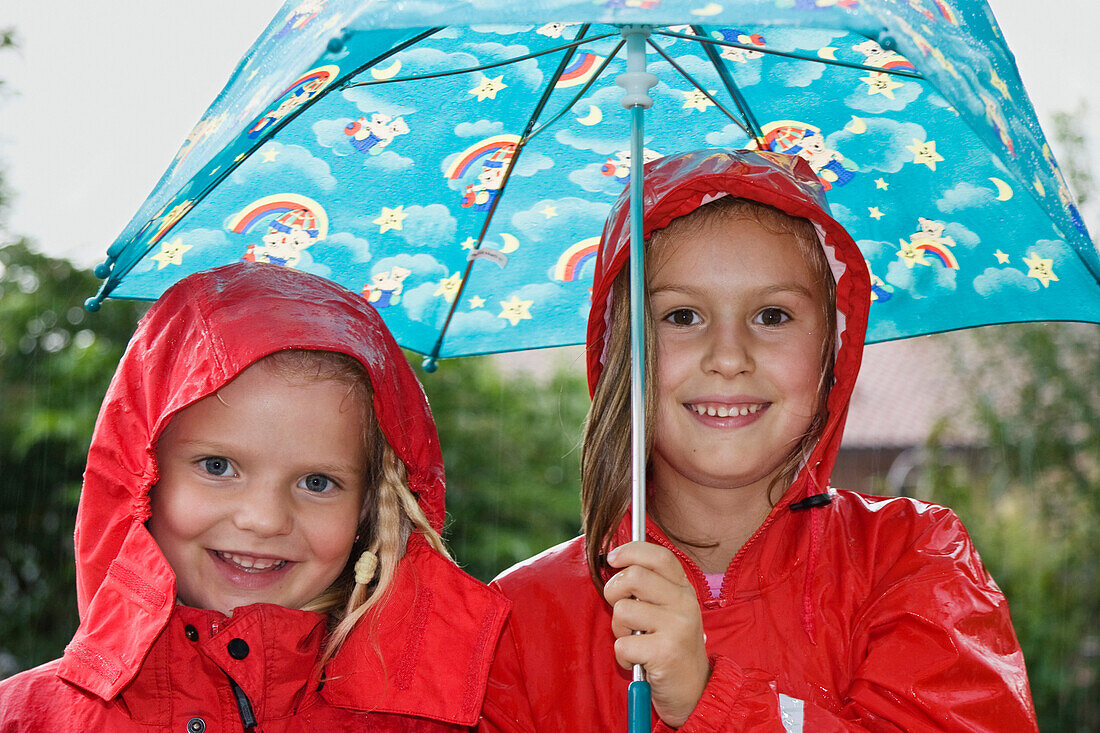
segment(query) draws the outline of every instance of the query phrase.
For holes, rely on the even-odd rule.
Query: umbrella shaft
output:
[[[643,106],[631,107],[631,172],[629,184],[631,188],[630,306],[631,320],[631,401],[632,423],[632,540],[645,540],[646,495],[645,488],[646,460],[645,425],[645,287],[642,197],[643,137]]]

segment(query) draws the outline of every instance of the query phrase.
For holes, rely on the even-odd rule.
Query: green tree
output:
[[[98,288],[99,279],[65,261],[37,254],[22,240],[0,248],[0,388],[3,392],[0,414],[0,573],[0,675],[58,656],[76,628],[76,612],[72,533],[77,498],[93,424],[106,387],[144,305],[114,301],[93,316],[82,309],[82,300]]]
[[[579,533],[579,445],[588,398],[583,376],[561,370],[545,381],[522,372],[503,377],[492,358],[481,357],[444,361],[435,374],[421,375],[439,430],[447,474],[448,542],[459,563],[472,575],[487,581],[506,567]]]
[[[932,455],[923,483],[926,497],[954,508],[970,531],[988,569],[1006,594],[1028,667],[1032,693],[1043,731],[1094,731],[1100,723],[1100,587],[1096,571],[1100,543],[1100,327],[1082,324],[1031,324],[985,328],[966,339],[969,388],[987,449],[976,466],[954,463],[932,437]],[[977,369],[974,365],[974,351],[983,355]]]

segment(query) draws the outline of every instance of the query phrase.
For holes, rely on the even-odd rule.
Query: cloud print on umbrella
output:
[[[704,138],[708,146],[719,147],[729,147],[734,148],[743,147],[748,141],[748,137],[742,129],[737,124],[730,123],[715,131],[707,133]]]
[[[465,51],[448,52],[427,46],[423,46],[398,52],[393,57],[393,61],[400,63],[400,74],[410,76],[424,74],[446,69],[453,69],[472,68],[480,65],[480,60],[472,54]],[[363,92],[366,88],[360,87],[345,91],[345,97],[354,92]],[[392,68],[392,64],[386,64],[383,68]]]
[[[328,253],[348,262],[354,264],[368,263],[372,257],[372,249],[368,240],[347,232],[329,233],[324,245]],[[342,254],[337,250],[343,250]]]
[[[544,199],[535,203],[532,207],[514,214],[510,222],[528,239],[535,242],[545,241],[555,245],[562,245],[578,228],[585,231],[599,231],[611,206],[606,202],[594,202],[575,197],[563,197],[556,199]]]
[[[901,111],[920,96],[922,89],[918,84],[904,82],[877,72],[864,72],[850,94],[843,101],[852,109],[874,114],[879,114],[890,111]]]
[[[355,87],[340,91],[340,96],[346,101],[350,103],[363,114],[372,114],[380,112],[394,118],[411,114],[417,111],[417,108],[409,105],[404,98],[385,97],[374,94],[371,87]]]
[[[229,182],[234,185],[253,187],[263,186],[273,189],[299,187],[305,181],[324,191],[330,191],[336,188],[337,180],[332,174],[329,164],[313,155],[305,148],[298,145],[288,145],[272,141],[264,145],[256,154],[245,161],[230,175]]]
[[[936,207],[941,211],[948,214],[954,213],[961,210],[991,205],[998,196],[998,192],[991,182],[990,187],[977,186],[967,182],[961,182],[954,187],[945,191],[941,197],[935,201]]]
[[[984,297],[992,295],[1002,291],[1013,290],[1024,292],[1037,292],[1042,287],[1039,281],[1014,268],[1001,268],[989,267],[973,281],[973,287],[976,292]]]
[[[468,48],[477,55],[482,64],[494,62],[529,54],[531,49],[526,46],[517,44],[509,45],[493,42],[469,44]],[[507,68],[507,73],[503,75],[508,84],[522,84],[528,92],[538,88],[542,83],[544,77],[536,59],[530,59],[525,61],[509,64]],[[485,72],[487,76],[497,76],[492,70]]]
[[[465,138],[470,137],[486,138],[500,135],[503,131],[504,126],[502,122],[485,119],[469,122],[462,122],[455,126],[454,131],[455,135]]]
[[[404,218],[401,226],[392,232],[413,246],[435,248],[454,245],[457,223],[447,207],[440,204],[431,204],[427,206],[413,205],[402,207]]]
[[[862,172],[878,171],[892,173],[900,171],[905,164],[913,162],[914,154],[906,148],[916,140],[927,141],[927,133],[921,125],[910,122],[902,122],[881,118],[864,119],[865,130],[861,133],[854,133],[844,127],[826,137],[828,146],[841,150],[858,136],[861,153],[857,168]]]

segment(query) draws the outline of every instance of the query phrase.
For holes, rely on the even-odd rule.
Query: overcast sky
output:
[[[236,63],[281,5],[277,0],[135,0],[109,3],[81,0],[0,0],[0,27],[15,26],[21,49],[0,55],[0,76],[7,92],[0,91],[0,160],[11,197],[5,239],[24,234],[49,254],[68,257],[81,265],[94,265],[143,202],[192,127],[227,80]],[[992,5],[1049,138],[1052,134],[1051,114],[1088,102],[1093,168],[1100,176],[1100,82],[1094,73],[1100,65],[1100,5],[1076,0],[992,0]],[[1088,224],[1096,237],[1098,224],[1095,207]]]

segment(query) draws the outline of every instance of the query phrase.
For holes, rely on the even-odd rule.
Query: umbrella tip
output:
[[[110,275],[111,269],[111,260],[108,259],[95,267],[93,272],[96,277],[100,279],[105,279]]]
[[[98,296],[93,296],[85,299],[84,306],[85,310],[91,312],[96,312],[100,310],[102,303]]]
[[[421,366],[426,373],[433,373],[437,371],[438,367],[438,363],[437,359],[431,356],[428,356],[423,359]]]
[[[337,54],[344,51],[346,35],[332,37],[327,43],[326,50],[331,54]]]

